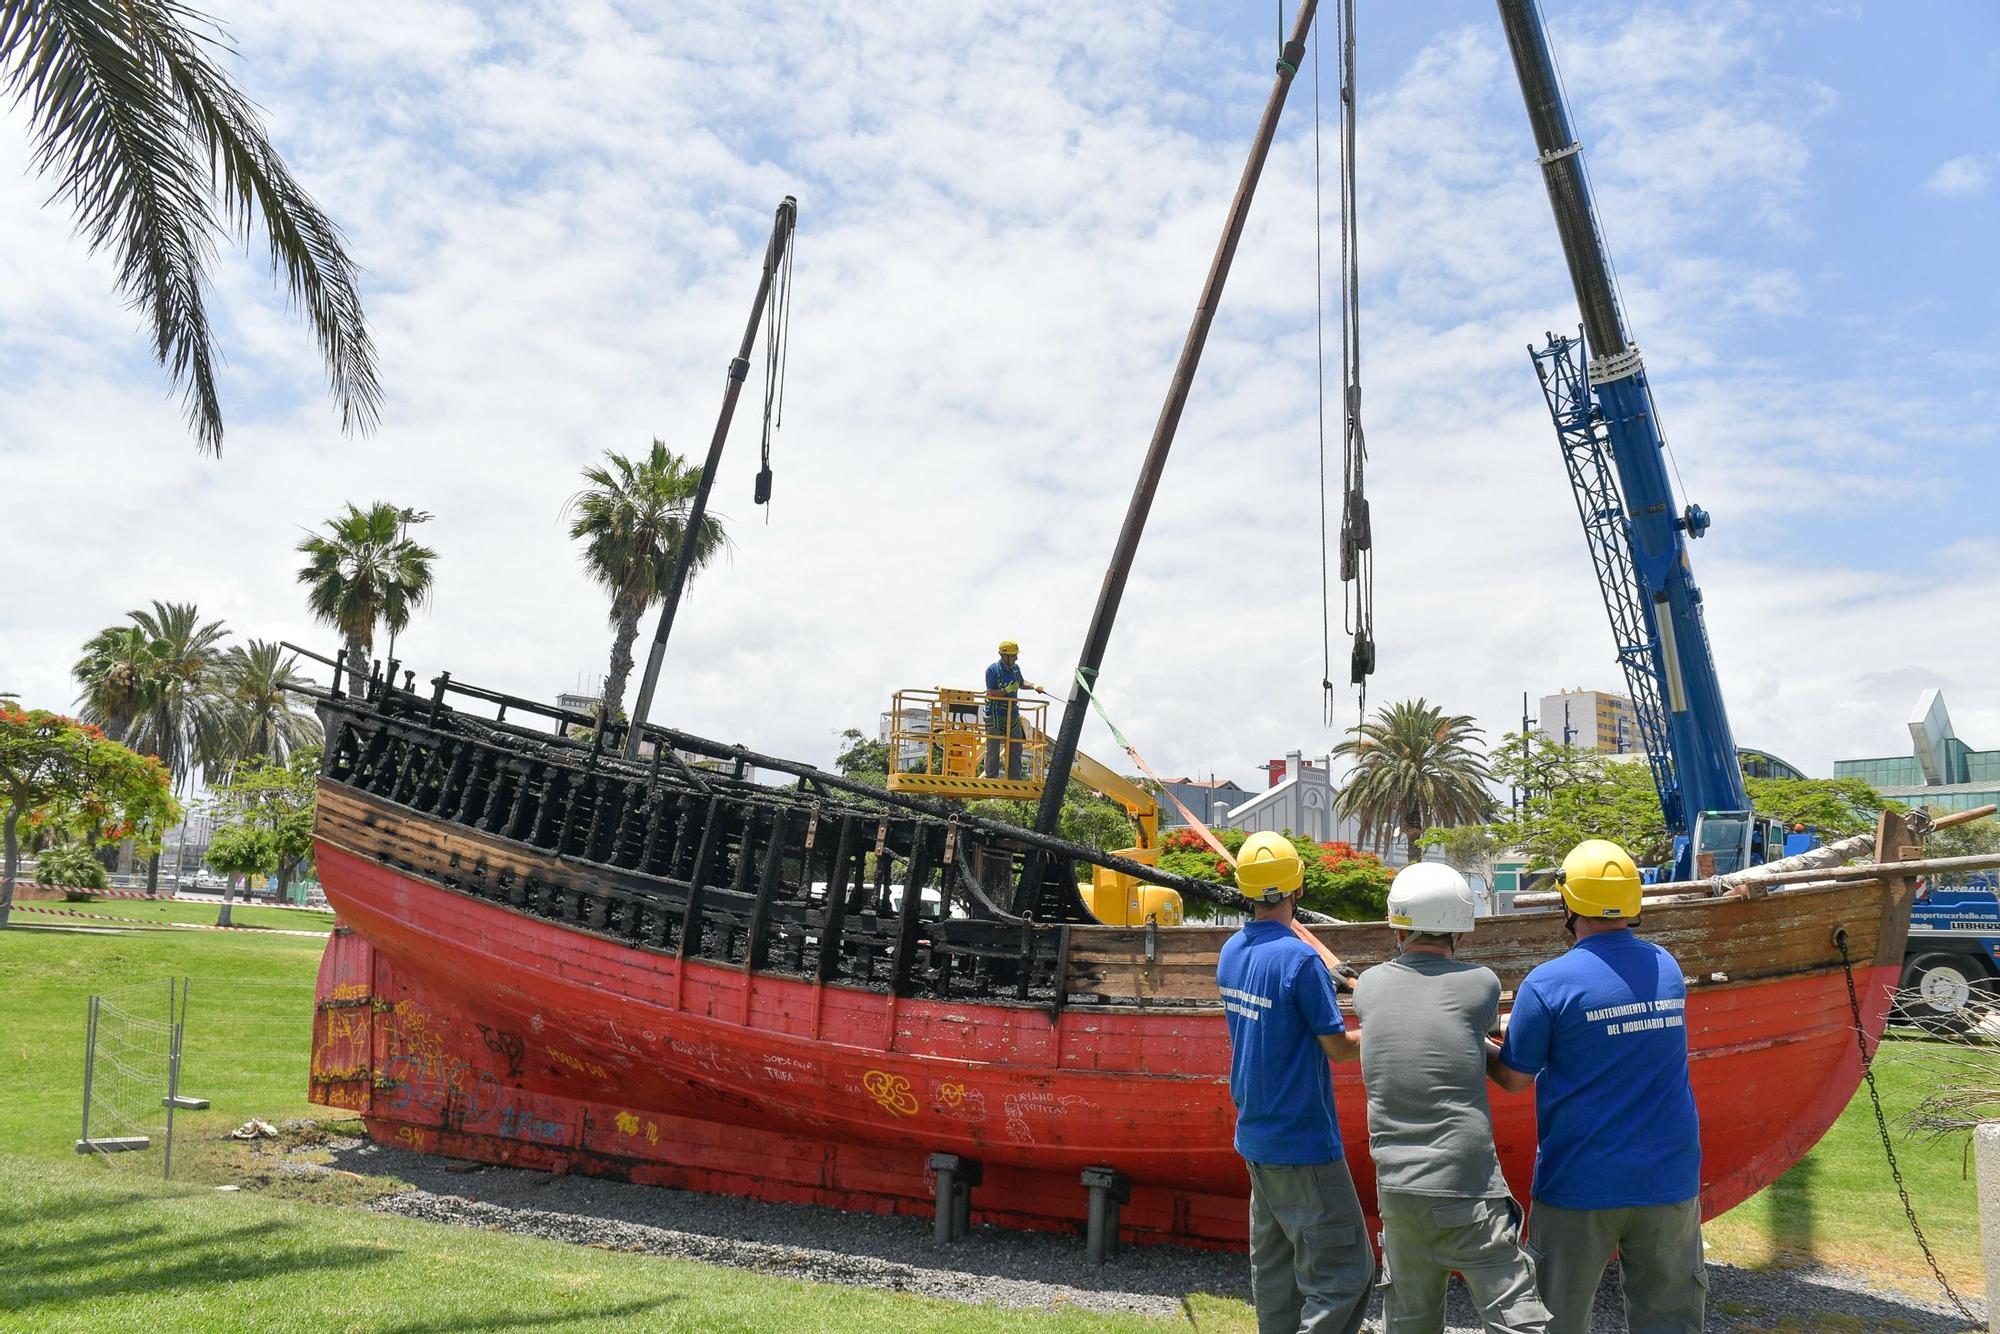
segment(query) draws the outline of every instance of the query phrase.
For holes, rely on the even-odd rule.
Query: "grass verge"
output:
[[[181,1086],[184,1093],[211,1098],[213,1110],[176,1116],[177,1139],[211,1139],[252,1116],[275,1120],[324,1114],[305,1101],[316,964],[324,943],[307,937],[180,931],[83,932],[35,927],[0,932],[0,994],[11,1022],[0,1028],[0,1151],[58,1157],[71,1156],[80,1121],[87,997],[142,983],[159,984],[158,1011],[164,1019],[168,976],[190,978],[190,1000]]]
[[[1704,1226],[1711,1258],[1756,1268],[1824,1263],[1852,1269],[1934,1300],[1940,1296],[1908,1226],[1891,1177],[1865,1085],[1819,1143],[1778,1181],[1743,1204]],[[1898,1035],[1883,1045],[1874,1066],[1897,1157],[1925,1233],[1947,1277],[1962,1294],[1982,1295],[1984,1286],[1976,1196],[1960,1141],[1928,1142],[1903,1135],[1898,1120],[1936,1086],[1935,1042]]]

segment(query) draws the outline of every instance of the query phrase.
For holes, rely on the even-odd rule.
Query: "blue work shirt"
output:
[[[1276,1165],[1314,1164],[1342,1159],[1343,1151],[1335,1111],[1328,1059],[1317,1038],[1346,1030],[1329,974],[1317,953],[1279,920],[1252,920],[1225,943],[1218,960],[1218,981],[1232,1048],[1230,1088],[1238,1112],[1234,1147],[1249,1162]]]
[[[986,704],[988,711],[1004,716],[1024,684],[1024,678],[1017,664],[1009,665],[997,661],[986,668],[985,678],[987,692],[1001,691],[1009,697],[1005,700],[987,699]]]
[[[1680,967],[1669,952],[1625,929],[1583,937],[1566,953],[1533,969],[1518,989],[1499,1059],[1516,1071],[1534,1075],[1539,1142],[1532,1198],[1567,1209],[1590,1210],[1676,1204],[1700,1192],[1700,1132],[1689,1072],[1685,982]]]

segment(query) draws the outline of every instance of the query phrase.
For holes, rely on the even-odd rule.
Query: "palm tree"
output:
[[[82,689],[78,699],[83,720],[101,727],[111,739],[122,741],[146,708],[157,676],[158,658],[152,638],[135,623],[106,627],[88,641],[72,672]]]
[[[1374,719],[1352,729],[1352,736],[1335,747],[1335,754],[1352,758],[1356,767],[1335,797],[1341,815],[1358,817],[1364,844],[1373,840],[1386,849],[1391,831],[1401,833],[1411,856],[1417,857],[1416,842],[1430,826],[1470,823],[1486,819],[1494,801],[1484,785],[1489,775],[1483,757],[1475,751],[1481,732],[1469,715],[1447,715],[1421,697],[1381,708]]]
[[[275,642],[251,639],[247,647],[231,646],[221,664],[222,707],[229,757],[240,762],[264,756],[276,764],[283,764],[295,750],[320,742],[323,730],[307,705],[286,687],[306,684],[297,671],[297,659]]]
[[[180,0],[0,0],[0,99],[25,109],[35,168],[56,182],[53,198],[65,198],[90,249],[110,248],[117,264],[119,292],[148,318],[156,357],[184,393],[190,423],[202,450],[220,451],[224,429],[214,370],[216,355],[206,302],[214,241],[225,231],[248,243],[261,233],[273,267],[313,331],[345,429],[371,431],[379,415],[380,393],[374,353],[342,234],[291,175],[248,99],[231,84],[216,58],[232,53],[222,29]]]
[[[203,622],[195,605],[153,602],[150,610],[128,612],[129,623],[105,628],[89,640],[72,671],[82,689],[79,699],[85,720],[103,727],[108,735],[143,753],[157,756],[172,773],[176,793],[184,792],[196,768],[228,761],[222,642],[229,635],[223,621]],[[157,891],[158,852],[148,861],[148,894]]]
[[[345,641],[349,669],[366,678],[376,624],[381,623],[398,633],[407,626],[411,612],[425,603],[432,588],[435,551],[407,539],[401,532],[403,510],[381,501],[364,511],[349,502],[344,513],[325,522],[325,533],[313,533],[299,542],[296,549],[308,559],[297,575],[298,581],[309,586],[308,603],[315,617],[337,629]]]
[[[133,748],[158,757],[173,775],[177,792],[184,791],[196,768],[226,759],[221,667],[223,656],[222,642],[229,633],[223,621],[202,622],[196,605],[153,602],[151,610],[127,613],[134,625],[149,638],[154,660],[142,710],[134,720],[126,741]]]
[[[609,619],[615,630],[603,705],[607,718],[621,713],[623,695],[633,664],[633,648],[642,614],[664,597],[685,532],[688,513],[703,472],[655,438],[647,455],[637,461],[607,450],[604,464],[583,469],[588,487],[572,496],[563,509],[572,539],[584,542],[583,563],[593,578],[611,594]],[[706,513],[695,542],[690,578],[729,545],[719,517]]]

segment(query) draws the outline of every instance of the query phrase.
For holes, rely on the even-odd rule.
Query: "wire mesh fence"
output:
[[[188,979],[173,978],[115,989],[89,997],[81,1133],[75,1145],[78,1154],[116,1154],[160,1148],[163,1176],[171,1177],[174,1114],[180,1104],[179,1075],[187,1009]]]

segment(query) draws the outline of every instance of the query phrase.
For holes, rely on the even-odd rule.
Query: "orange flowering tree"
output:
[[[4,812],[4,866],[0,866],[0,927],[7,925],[18,873],[21,835],[72,834],[91,840],[116,841],[135,836],[144,843],[156,843],[178,813],[167,768],[155,757],[143,756],[106,737],[101,728],[44,710],[30,710],[0,701],[0,812]]]
[[[1284,836],[1299,850],[1304,869],[1302,907],[1346,920],[1380,920],[1386,909],[1386,896],[1393,873],[1376,855],[1341,841],[1322,843],[1286,832]],[[1234,885],[1234,872],[1193,829],[1177,829],[1164,837],[1158,864],[1164,870],[1196,879]],[[1248,835],[1240,830],[1222,829],[1212,831],[1233,856]],[[1219,910],[1213,905],[1191,901],[1183,906],[1190,917],[1211,917]]]

